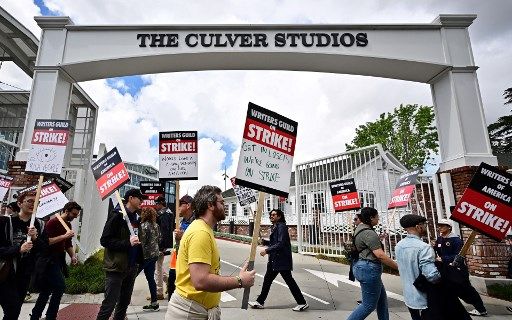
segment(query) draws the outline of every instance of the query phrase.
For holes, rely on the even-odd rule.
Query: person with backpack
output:
[[[160,253],[156,265],[156,271],[155,275],[156,277],[157,299],[160,300],[164,299],[164,294],[163,290],[164,284],[164,278],[169,278],[164,273],[163,269],[164,253],[173,247],[173,232],[175,228],[175,216],[167,206],[164,196],[159,196],[155,201],[155,208],[157,211],[157,221],[160,231],[161,239],[159,243],[159,249]]]
[[[354,264],[353,268],[355,277],[360,283],[362,294],[362,302],[350,315],[348,320],[361,320],[366,318],[372,311],[377,310],[378,320],[385,320],[389,319],[389,315],[386,291],[381,279],[383,263],[394,269],[398,269],[397,263],[387,256],[383,249],[379,236],[373,228],[379,223],[379,215],[376,209],[369,207],[365,207],[361,209],[361,222],[357,227],[355,231],[354,244],[357,251],[357,260]]]
[[[1,271],[5,272],[5,276],[0,282],[0,304],[4,313],[4,320],[13,320],[18,319],[24,299],[26,295],[31,277],[38,255],[46,250],[48,246],[48,240],[44,231],[44,223],[39,219],[35,219],[34,226],[30,226],[30,223],[34,208],[35,196],[35,192],[25,192],[18,196],[17,201],[20,208],[19,214],[11,217],[4,216],[0,217],[0,261],[4,261]]]

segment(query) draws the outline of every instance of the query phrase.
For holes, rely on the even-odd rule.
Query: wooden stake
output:
[[[39,204],[41,192],[44,176],[42,175],[39,176],[38,184],[36,192],[36,194],[34,202],[34,208],[32,214],[30,223],[30,227],[33,227],[34,225],[35,220],[37,211]],[[29,241],[32,239],[31,238],[28,234],[27,236],[27,241]]]
[[[123,217],[125,220],[129,229],[130,233],[131,236],[135,236],[135,233],[132,226],[128,216],[123,202],[122,201],[121,194],[120,196],[119,190],[116,190],[115,193],[117,199],[123,215]]]
[[[475,238],[477,234],[477,231],[473,230],[468,238],[461,249],[460,253],[457,255],[461,256],[465,256],[470,247],[474,241]]]
[[[69,232],[71,230],[61,216],[60,213],[56,213],[55,216],[60,222],[67,232]]]
[[[258,237],[260,229],[261,218],[264,204],[265,194],[266,193],[259,191],[258,205],[254,222],[254,227],[251,245],[251,248],[247,270],[250,271],[254,269],[254,265],[257,245],[258,245]],[[248,304],[250,292],[250,288],[245,288],[244,290],[242,304],[241,309],[248,309]]]
[[[179,211],[180,204],[179,203],[179,190],[180,192],[179,180],[176,180],[175,185],[175,229],[179,229],[180,218]]]

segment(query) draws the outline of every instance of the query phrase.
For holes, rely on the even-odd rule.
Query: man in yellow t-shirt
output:
[[[203,186],[194,197],[192,206],[197,218],[192,222],[183,235],[180,244],[180,249],[178,253],[176,268],[176,289],[171,297],[165,317],[166,320],[173,320],[186,319],[190,320],[211,319],[220,319],[220,310],[219,305],[221,292],[237,288],[247,288],[254,285],[255,271],[247,271],[247,264],[243,267],[238,276],[220,276],[220,257],[213,233],[213,227],[217,222],[225,219],[224,202],[219,188],[212,186]]]

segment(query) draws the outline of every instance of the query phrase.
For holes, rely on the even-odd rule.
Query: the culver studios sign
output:
[[[138,33],[137,38],[139,47],[179,47],[182,42],[188,47],[240,48],[283,47],[350,47],[355,46],[360,47],[364,47],[368,45],[368,38],[367,33],[361,32],[356,33],[344,32],[307,32],[298,33],[288,32],[282,32],[276,33],[270,36],[266,33],[256,32],[258,33],[188,33],[180,39],[180,34],[176,33]]]

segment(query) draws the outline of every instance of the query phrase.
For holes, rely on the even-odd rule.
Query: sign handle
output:
[[[39,206],[41,191],[42,186],[44,177],[45,176],[41,175],[39,177],[36,194],[34,202],[34,207],[30,223],[30,227],[33,227],[34,225],[35,220],[38,206]],[[27,237],[27,241],[30,241],[31,238],[28,234]]]
[[[179,193],[180,189],[179,180],[176,180],[175,183],[175,229],[178,229],[180,221],[179,210],[180,205],[179,204]]]
[[[254,228],[252,237],[251,248],[247,270],[250,271],[254,269],[256,250],[258,243],[258,239],[260,228],[261,218],[264,204],[265,194],[266,193],[259,191],[258,205],[254,222]],[[241,308],[246,310],[248,308],[248,304],[250,292],[250,288],[245,288],[244,290],[242,304]]]
[[[135,236],[135,233],[132,226],[128,216],[123,202],[122,201],[121,194],[120,196],[119,190],[116,190],[115,193],[117,199],[122,212],[124,218],[126,222],[129,229],[130,233],[131,236]]]
[[[452,265],[456,267],[463,266],[464,264],[464,258],[471,245],[472,245],[478,232],[474,230],[473,229],[470,235],[464,244],[459,253],[454,259],[452,263]]]
[[[56,213],[55,216],[59,221],[68,233],[71,230],[65,222],[59,213]]]

